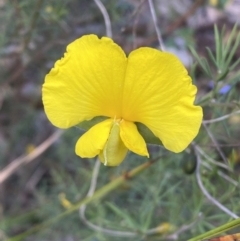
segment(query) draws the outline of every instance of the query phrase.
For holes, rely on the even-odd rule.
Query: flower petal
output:
[[[101,150],[103,150],[109,136],[110,131],[113,124],[113,120],[112,119],[108,119],[95,125],[80,137],[76,144],[75,150],[76,154],[83,158],[87,157],[90,158],[94,157],[99,154]]]
[[[133,152],[143,156],[145,156],[149,157],[148,151],[146,145],[146,144],[143,138],[139,133],[135,124],[131,122],[123,120],[120,123],[120,135],[123,142],[127,148]]]
[[[94,35],[86,35],[68,45],[67,52],[62,59],[56,62],[54,67],[46,77],[43,87],[43,102],[46,114],[52,123],[56,126],[62,128],[67,128],[75,125],[85,120],[89,120],[96,116],[120,117],[121,109],[121,101],[122,91],[127,61],[125,54],[122,49],[109,38],[105,37],[99,39]]]
[[[106,143],[103,150],[100,152],[99,157],[102,163],[107,166],[116,166],[120,164],[124,159],[125,158],[128,151],[121,138],[120,137],[120,130],[119,123],[115,121],[111,129],[110,134]]]
[[[202,119],[202,108],[193,105],[197,89],[192,83],[191,78],[189,77],[185,68],[175,55],[149,48],[141,48],[134,51],[129,55],[124,88],[122,110],[122,115],[123,119],[134,122],[140,122],[147,126],[162,142],[166,148],[174,152],[179,152],[186,148],[197,134],[199,130]]]

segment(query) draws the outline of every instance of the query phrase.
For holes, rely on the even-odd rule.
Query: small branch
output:
[[[162,51],[164,51],[165,50],[164,45],[161,34],[160,30],[157,23],[157,19],[154,7],[152,1],[153,0],[148,0],[151,13],[155,29],[159,43],[159,46]]]

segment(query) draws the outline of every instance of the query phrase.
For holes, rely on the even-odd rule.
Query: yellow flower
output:
[[[91,158],[99,155],[100,159],[105,165],[114,166],[119,165],[125,157],[128,150],[143,156],[149,156],[145,140],[139,132],[138,123],[142,124],[148,128],[154,136],[160,139],[166,149],[178,153],[185,149],[197,134],[202,120],[202,108],[193,104],[197,90],[183,65],[173,54],[146,47],[140,48],[131,52],[127,58],[121,48],[109,38],[105,37],[99,39],[94,35],[85,35],[67,46],[67,51],[62,59],[57,61],[54,67],[46,77],[43,87],[43,102],[46,114],[50,121],[59,128],[69,128],[85,121],[89,121],[97,117],[105,117],[104,120],[92,126],[77,142],[75,150],[78,156]]]

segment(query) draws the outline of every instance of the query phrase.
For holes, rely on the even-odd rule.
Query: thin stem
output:
[[[209,129],[205,123],[202,123],[202,124],[204,127],[206,131],[213,143],[215,145],[218,152],[222,158],[226,165],[227,163],[228,165],[228,161],[224,154],[219,146],[217,141]]]
[[[101,1],[102,0],[94,0],[96,4],[100,10],[104,18],[104,20],[106,28],[106,35],[111,38],[112,38],[111,22],[107,11],[105,7]]]
[[[227,165],[223,163],[217,161],[213,159],[206,153],[204,151],[201,147],[194,143],[194,146],[199,153],[204,157],[211,163],[215,165],[225,169],[231,172],[233,172],[233,170]]]
[[[159,46],[162,51],[164,51],[165,50],[164,45],[161,34],[160,30],[157,23],[157,19],[154,7],[152,1],[153,0],[148,0],[151,13],[155,29],[159,43]]]
[[[196,237],[190,239],[187,241],[198,241],[207,239],[212,238],[212,237],[220,234],[234,228],[238,227],[240,224],[240,218],[237,219],[232,221],[231,221],[226,224],[222,225],[221,226],[211,230],[203,234],[199,235]]]
[[[129,232],[116,231],[114,230],[103,228],[94,224],[87,220],[86,215],[85,217],[85,212],[87,205],[86,206],[85,204],[80,207],[79,212],[80,217],[83,222],[86,225],[90,228],[96,231],[104,233],[112,236],[127,237],[133,237],[137,235],[137,233]],[[96,188],[97,180],[101,163],[99,159],[97,159],[94,167],[92,177],[90,186],[89,190],[87,194],[87,197],[91,197],[94,193]]]
[[[112,236],[125,237],[132,237],[137,236],[137,233],[129,232],[116,231],[114,230],[103,228],[94,224],[87,220],[87,219],[85,215],[85,211],[87,206],[85,204],[80,207],[79,212],[80,217],[83,222],[86,225],[90,228],[96,231],[104,233]],[[99,160],[100,159],[97,159],[94,167],[92,177],[90,186],[89,190],[87,194],[87,197],[91,197],[94,193],[96,188],[97,180],[101,163]]]
[[[211,202],[220,209],[226,213],[230,216],[235,219],[239,218],[238,216],[227,208],[214,198],[210,195],[204,186],[201,179],[200,170],[201,162],[201,158],[196,149],[195,148],[195,153],[197,157],[197,163],[196,174],[197,182],[201,190],[208,200]]]
[[[224,179],[232,184],[237,187],[239,186],[239,183],[233,179],[231,178],[227,175],[220,171],[217,171],[217,174]],[[202,165],[209,170],[212,171],[213,169],[208,163],[204,162],[202,162]]]
[[[223,120],[227,119],[232,116],[235,115],[240,114],[240,110],[233,112],[229,114],[225,115],[221,117],[209,120],[204,120],[203,123],[205,124],[209,124],[222,121]]]

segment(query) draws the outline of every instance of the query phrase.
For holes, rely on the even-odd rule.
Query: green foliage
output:
[[[226,43],[224,42],[225,30],[225,25],[222,29],[220,33],[216,25],[214,27],[214,31],[215,41],[216,45],[215,54],[213,52],[208,46],[206,48],[208,55],[208,59],[199,57],[197,53],[194,48],[190,47],[192,53],[207,76],[215,80],[216,81],[220,81],[225,79],[229,72],[234,71],[239,64],[240,63],[240,59],[234,60],[233,59],[237,49],[240,45],[240,33],[237,33],[237,29],[238,25],[236,23]],[[210,66],[214,65],[215,69],[211,71]]]

